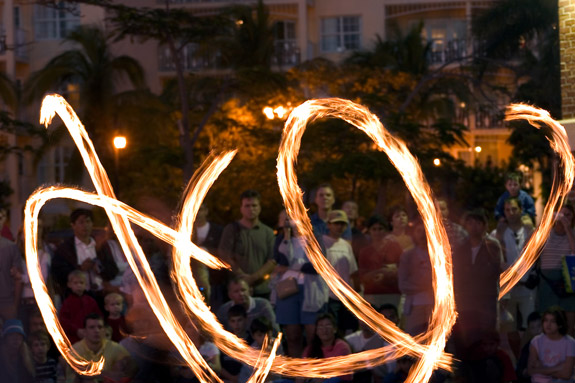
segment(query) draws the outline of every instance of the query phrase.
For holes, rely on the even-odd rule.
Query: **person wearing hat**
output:
[[[34,366],[31,353],[28,347],[24,341],[26,335],[21,321],[16,319],[9,319],[4,322],[2,333],[2,340],[0,344],[0,382],[7,382],[30,383],[34,381]]]
[[[341,278],[349,285],[353,288],[359,287],[358,279],[358,268],[356,260],[349,242],[342,238],[349,225],[349,221],[346,213],[342,210],[332,210],[327,217],[328,234],[322,236],[322,240],[325,247],[326,257]],[[337,318],[338,328],[344,333],[356,331],[359,325],[356,317],[348,310],[332,291],[329,291],[329,310]]]

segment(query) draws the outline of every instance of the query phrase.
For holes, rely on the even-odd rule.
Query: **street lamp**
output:
[[[119,166],[119,157],[120,151],[126,148],[127,144],[127,140],[125,136],[118,135],[113,138],[114,154],[115,181],[116,190],[116,194],[119,194],[120,187]]]

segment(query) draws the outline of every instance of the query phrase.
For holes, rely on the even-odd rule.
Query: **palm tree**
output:
[[[511,102],[526,102],[547,109],[554,118],[561,118],[560,59],[558,21],[558,4],[556,0],[503,0],[481,13],[473,21],[473,31],[475,36],[481,43],[480,55],[476,58],[477,66],[481,68],[481,73],[502,68],[513,71],[518,80],[516,88],[510,95]],[[532,128],[525,122],[516,122],[511,125],[513,129],[509,141],[513,146],[513,156],[523,163],[537,163],[545,178],[542,186],[550,185],[552,152],[546,140],[542,140],[541,131]]]
[[[143,69],[138,61],[128,56],[114,56],[110,49],[111,36],[99,28],[91,26],[82,26],[72,32],[65,38],[64,42],[73,44],[73,48],[62,53],[50,60],[44,68],[32,74],[25,85],[26,93],[26,99],[30,101],[40,98],[47,92],[65,89],[67,85],[72,84],[78,87],[79,104],[77,108],[88,131],[92,135],[96,149],[104,149],[104,142],[108,142],[116,127],[116,117],[119,100],[126,97],[128,93],[118,91],[120,83],[126,80],[136,89],[143,89],[145,83]],[[105,154],[105,150],[98,153]]]

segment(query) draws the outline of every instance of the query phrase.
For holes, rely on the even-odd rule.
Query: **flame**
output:
[[[554,223],[553,212],[562,205],[565,197],[571,188],[573,183],[575,173],[575,162],[569,146],[566,132],[563,126],[553,119],[547,111],[523,104],[512,104],[507,108],[505,121],[526,120],[534,127],[540,128],[542,123],[550,127],[550,136],[549,140],[551,148],[556,152],[558,159],[554,164],[554,168],[556,175],[553,182],[549,199],[545,207],[540,224],[531,237],[520,256],[513,265],[501,274],[500,281],[500,298],[509,292],[521,278],[536,262],[540,250],[544,244]]]
[[[374,115],[365,108],[350,101],[339,99],[311,100],[294,109],[286,123],[278,155],[278,183],[288,213],[307,240],[306,248],[311,262],[337,296],[352,312],[392,345],[351,355],[318,360],[296,359],[275,355],[282,334],[274,342],[270,351],[267,338],[261,351],[251,348],[242,340],[225,330],[205,304],[191,272],[190,261],[192,257],[212,268],[229,267],[212,255],[190,242],[194,222],[201,203],[215,181],[235,156],[236,150],[210,156],[195,174],[186,189],[176,229],[172,229],[117,200],[105,171],[84,128],[72,109],[61,96],[51,95],[44,99],[41,110],[41,122],[48,125],[56,113],[61,117],[78,147],[98,193],[90,193],[72,188],[50,187],[36,191],[27,202],[25,212],[25,242],[28,268],[33,290],[50,334],[67,362],[80,374],[95,375],[100,373],[105,362],[103,358],[95,362],[85,360],[73,350],[58,321],[38,265],[37,238],[38,214],[44,204],[53,198],[69,198],[105,208],[128,261],[162,327],[189,366],[202,382],[220,382],[179,324],[164,298],[130,226],[131,222],[147,230],[159,239],[173,245],[173,278],[188,314],[201,329],[208,333],[221,351],[255,367],[250,383],[262,383],[270,371],[289,376],[329,378],[379,364],[406,354],[420,359],[409,374],[408,382],[427,381],[435,368],[451,369],[451,355],[443,353],[447,337],[456,319],[453,296],[450,249],[445,230],[419,165],[403,143],[392,137]],[[385,151],[402,176],[415,201],[422,216],[428,239],[428,248],[433,268],[434,308],[428,331],[415,338],[408,336],[372,308],[338,276],[323,255],[312,231],[294,169],[303,133],[308,122],[323,117],[340,118],[365,132],[381,150]],[[562,165],[565,169],[564,184],[552,186],[558,190],[546,208],[544,223],[551,224],[549,213],[558,202],[557,194],[564,194],[573,182],[573,160],[566,144],[564,130],[557,129],[558,143],[551,142],[562,154]],[[510,289],[528,268],[532,256],[527,250],[509,272],[502,274],[502,285]],[[527,118],[531,121],[547,118],[537,110],[517,109],[517,115],[509,114],[508,119]],[[529,249],[537,248],[546,234],[544,229],[531,240]]]

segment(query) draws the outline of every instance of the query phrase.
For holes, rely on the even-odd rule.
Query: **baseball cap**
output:
[[[342,222],[348,224],[349,224],[349,221],[346,213],[342,210],[333,210],[329,213],[327,221],[329,223]]]

